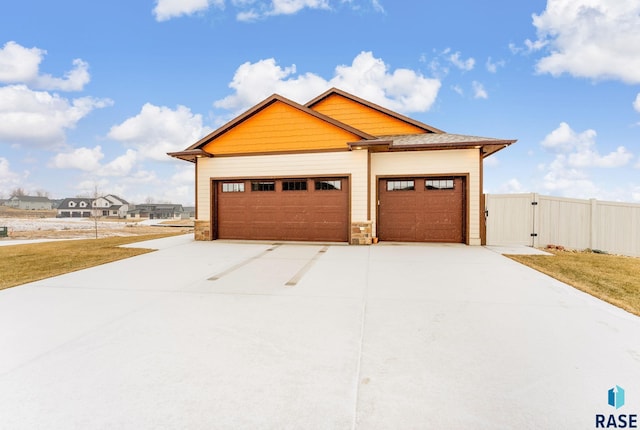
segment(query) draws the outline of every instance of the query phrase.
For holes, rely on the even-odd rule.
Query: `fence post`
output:
[[[597,203],[598,203],[596,199],[592,198],[590,201],[590,232],[589,249],[596,249],[597,239]]]
[[[540,220],[539,219],[539,197],[537,193],[531,193],[532,222],[531,231],[531,246],[536,248],[539,244],[538,233]]]

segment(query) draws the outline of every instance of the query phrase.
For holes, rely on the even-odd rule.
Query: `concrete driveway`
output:
[[[527,268],[487,248],[458,245],[378,245],[370,247],[212,242],[195,242],[188,236],[146,242],[141,246],[157,248],[156,252],[0,292],[0,429],[264,429],[562,429],[595,428],[596,414],[640,414],[640,319]],[[620,410],[608,405],[608,390],[617,385],[625,389],[626,403]]]

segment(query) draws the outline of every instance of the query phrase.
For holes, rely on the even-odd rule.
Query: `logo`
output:
[[[595,417],[596,428],[629,428],[634,429],[638,428],[638,414],[597,414]],[[625,390],[617,384],[616,386],[608,390],[607,401],[608,405],[618,410],[625,405]]]
[[[609,405],[618,409],[624,405],[625,401],[625,392],[623,388],[617,385],[608,391],[608,403]]]

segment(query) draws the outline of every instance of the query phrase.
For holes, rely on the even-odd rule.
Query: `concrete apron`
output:
[[[156,252],[0,292],[0,428],[19,429],[170,429],[250,429],[529,428],[595,428],[595,414],[640,413],[640,319],[599,301],[484,248],[459,245],[379,246],[368,247],[255,243],[193,242],[188,236],[158,240],[139,245],[157,248]],[[607,391],[616,384],[626,389],[626,404],[619,411],[607,404]]]

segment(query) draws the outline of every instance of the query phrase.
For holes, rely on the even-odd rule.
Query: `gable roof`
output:
[[[58,209],[81,209],[83,210],[92,209],[92,205],[93,199],[89,198],[65,198],[58,207]],[[83,202],[87,205],[84,207],[80,207],[79,204]],[[73,202],[77,205],[73,206],[69,206],[69,202]]]
[[[116,195],[111,194],[107,194],[109,195],[104,196],[105,199],[115,204],[119,204],[122,205],[127,204],[129,203],[125,200]]]
[[[444,133],[443,131],[431,126],[398,113],[344,91],[337,88],[331,88],[324,93],[309,101],[305,106],[311,109],[320,102],[332,96],[336,95],[345,98],[368,108],[374,110],[391,117],[424,130],[426,133]]]
[[[331,88],[306,104],[302,105],[276,94],[269,97],[201,139],[183,151],[167,153],[170,156],[194,163],[198,157],[214,157],[207,147],[213,141],[244,123],[276,103],[280,103],[289,108],[320,121],[333,127],[336,132],[348,133],[356,138],[353,142],[345,142],[349,149],[362,147],[379,148],[376,150],[428,150],[482,148],[482,157],[486,157],[516,142],[516,140],[509,140],[457,134],[451,134],[358,97],[336,88]],[[380,115],[388,117],[392,122],[405,125],[375,136],[360,129],[361,125],[352,126],[344,122],[354,112],[352,107],[357,105],[363,109],[359,112],[373,112],[381,119]],[[322,113],[320,104],[333,96],[350,101],[340,108],[340,102],[327,105],[326,113]],[[226,144],[223,137],[220,141],[220,155],[240,155],[228,151],[228,143],[237,138],[233,137]],[[400,132],[400,129],[412,129],[418,132],[404,135],[413,131]],[[336,117],[344,116],[341,120],[333,118],[332,109],[336,112]],[[251,151],[240,151],[248,154],[255,153]],[[304,133],[311,133],[307,128]],[[378,126],[377,131],[383,131]],[[339,111],[344,114],[338,116]]]
[[[350,126],[295,102],[277,94],[274,94],[263,101],[204,137],[183,151],[168,153],[171,157],[180,158],[189,161],[194,161],[196,157],[208,157],[212,156],[202,149],[203,147],[225,133],[238,126],[247,120],[275,103],[282,103],[303,113],[311,116],[347,132],[366,140],[375,139],[376,137]]]

